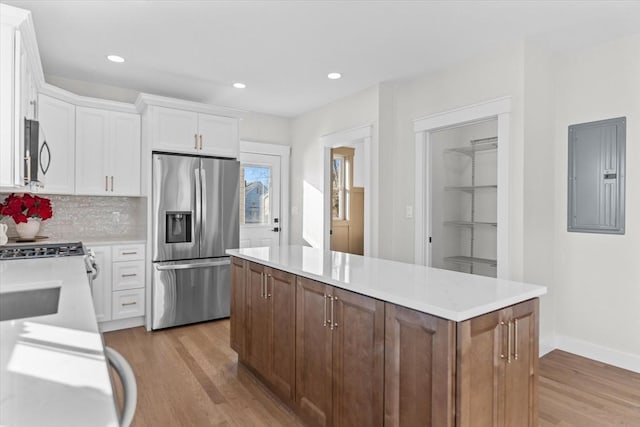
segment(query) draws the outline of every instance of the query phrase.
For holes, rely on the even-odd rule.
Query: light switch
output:
[[[405,209],[405,217],[408,218],[413,218],[413,206],[409,205],[407,205]]]

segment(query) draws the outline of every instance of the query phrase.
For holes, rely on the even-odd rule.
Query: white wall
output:
[[[246,141],[271,143],[274,144],[291,145],[291,135],[290,137],[291,126],[290,119],[285,117],[259,113],[250,112],[240,121],[240,139]]]
[[[540,346],[544,353],[553,349],[555,329],[555,296],[557,284],[554,280],[553,271],[556,250],[553,240],[554,223],[555,219],[553,194],[555,190],[557,176],[554,159],[556,142],[554,138],[555,104],[551,55],[542,48],[529,43],[525,47],[524,112],[524,171],[523,268],[523,279],[528,282],[547,286],[548,293],[541,298],[540,311],[540,329],[541,333]]]
[[[323,178],[324,148],[320,140],[321,136],[364,125],[377,123],[378,113],[378,87],[372,87],[340,100],[292,119],[291,136],[292,145],[291,160],[291,244],[306,244],[316,247],[323,247]]]
[[[596,353],[604,348],[615,351],[621,360],[626,360],[640,370],[640,147],[640,34],[572,53],[564,54],[555,59],[556,81],[556,111],[554,151],[556,176],[553,197],[555,212],[554,240],[555,254],[554,285],[556,292],[556,326],[559,344],[566,343],[568,349],[585,349]],[[573,124],[610,118],[627,116],[626,171],[626,235],[606,235],[582,233],[570,233],[566,231],[567,199],[567,127]]]

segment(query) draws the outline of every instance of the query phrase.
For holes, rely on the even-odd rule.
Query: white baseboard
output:
[[[540,356],[554,349],[558,349],[581,356],[614,366],[635,372],[640,373],[640,355],[619,351],[578,339],[557,334],[553,337],[547,337],[540,341]],[[543,354],[543,347],[545,350]]]
[[[101,332],[108,332],[123,329],[141,326],[144,326],[144,316],[139,316],[141,317],[137,317],[108,321],[99,323],[99,328]]]
[[[549,336],[541,336],[539,340],[539,357],[543,357],[543,356],[557,348],[554,334]]]

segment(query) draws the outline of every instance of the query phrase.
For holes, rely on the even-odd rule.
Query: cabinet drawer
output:
[[[139,289],[118,291],[114,291],[112,297],[112,320],[114,320],[144,315],[144,288]]]
[[[113,291],[140,288],[145,287],[145,264],[143,260],[138,261],[132,261],[114,262],[112,268],[112,286]]]
[[[144,260],[145,256],[145,251],[144,244],[135,244],[131,245],[121,245],[113,246],[113,261],[116,262],[123,261]]]

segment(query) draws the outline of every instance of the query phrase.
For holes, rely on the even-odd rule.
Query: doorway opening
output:
[[[339,147],[331,149],[331,217],[330,250],[362,255],[364,254],[364,209],[365,191],[363,179],[362,148],[356,145],[355,147]]]
[[[377,172],[371,166],[377,164],[377,144],[373,136],[373,128],[370,124],[320,137],[324,147],[324,165],[323,170],[324,180],[323,203],[323,249],[372,256],[377,254],[377,239],[374,232],[377,221],[377,214],[372,211],[377,202],[376,197]]]

